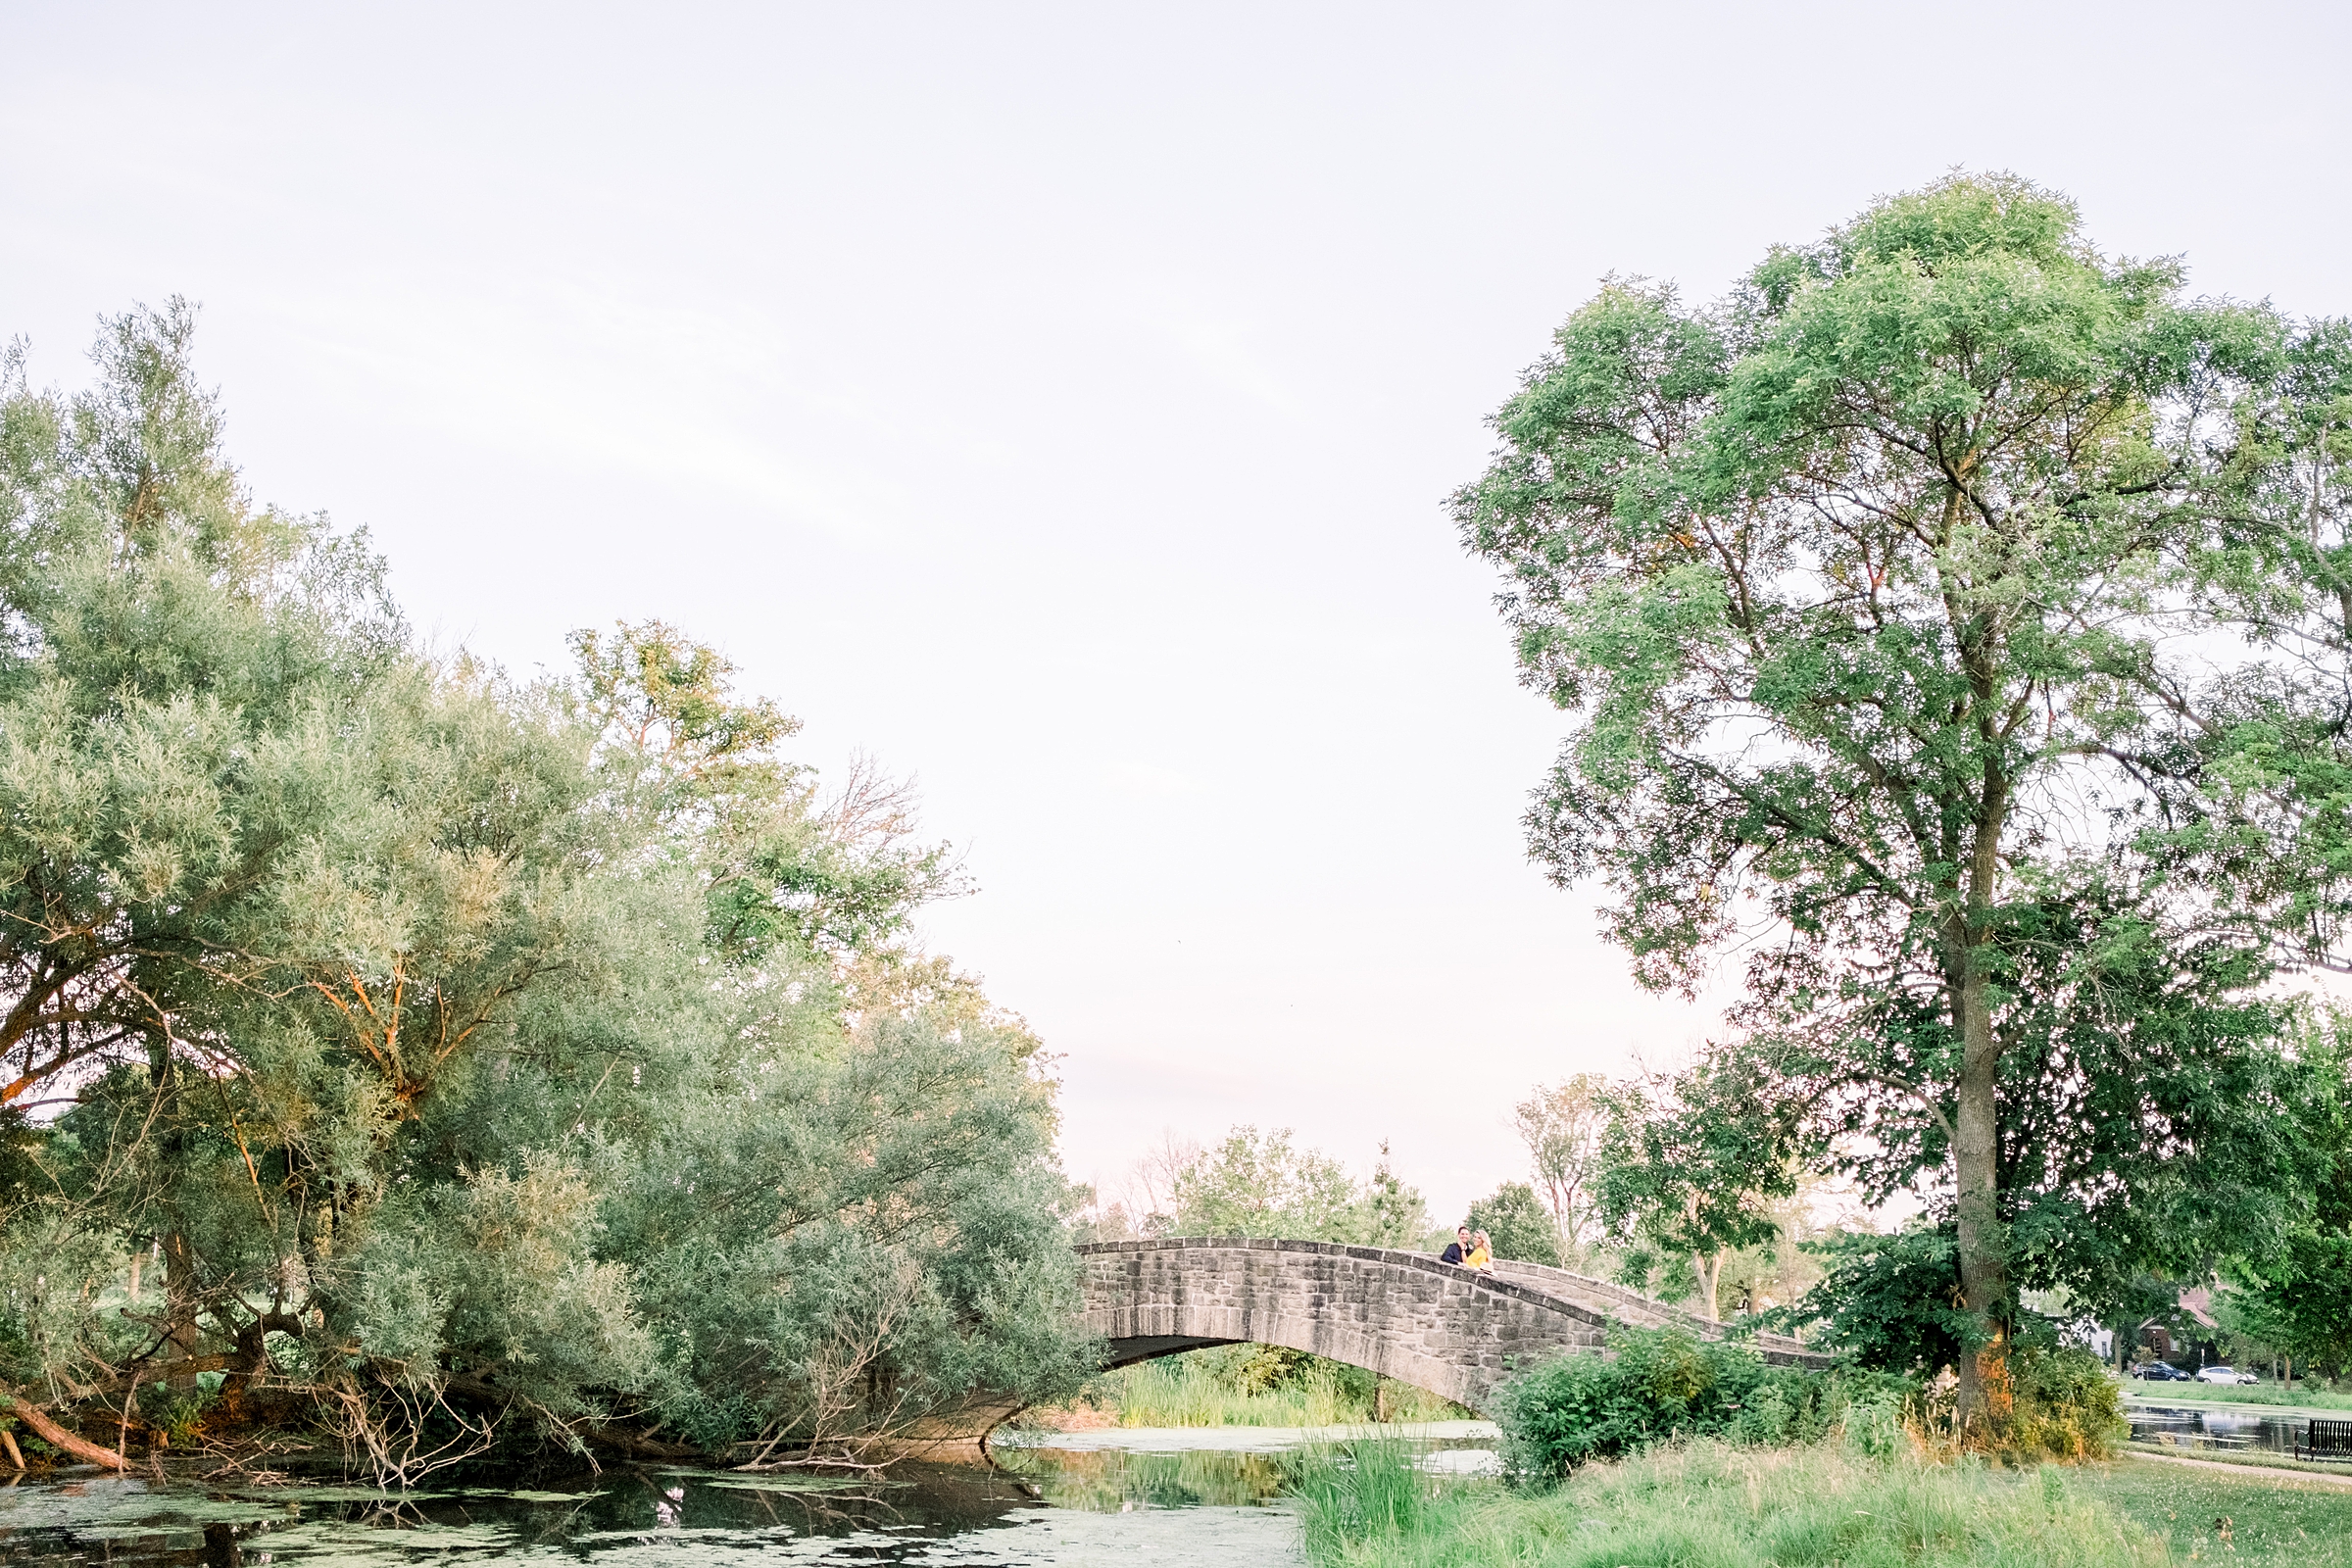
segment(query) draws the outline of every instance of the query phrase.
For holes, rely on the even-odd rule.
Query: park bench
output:
[[[2329,1460],[2352,1460],[2352,1419],[2313,1419],[2308,1422],[2306,1438],[2295,1457]]]

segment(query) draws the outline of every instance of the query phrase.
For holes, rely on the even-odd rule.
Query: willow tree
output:
[[[2322,923],[2340,865],[2330,722],[2328,573],[2338,564],[2330,327],[2297,328],[2266,309],[2186,299],[2177,263],[2110,260],[2088,243],[2070,200],[2010,176],[1959,177],[1879,203],[1815,246],[1775,250],[1721,305],[1691,309],[1668,285],[1614,279],[1572,317],[1494,422],[1503,441],[1488,471],[1452,503],[1468,548],[1500,565],[1524,676],[1576,719],[1529,817],[1533,851],[1559,883],[1604,883],[1607,928],[1645,986],[1691,989],[1723,952],[1744,953],[1749,980],[1736,1048],[1766,1062],[1819,1148],[1836,1143],[1884,1192],[1908,1183],[1941,1195],[1980,1352],[1958,1367],[1970,1410],[1997,1404],[2019,1283],[2098,1287],[2124,1251],[2163,1245],[2157,1212],[2244,1223],[2280,1152],[2260,1145],[2276,1019],[2253,996],[2278,956],[2280,922]]]
[[[724,659],[657,624],[578,637],[579,678],[517,684],[466,658],[436,662],[413,646],[362,538],[254,504],[225,454],[220,406],[194,377],[191,309],[177,302],[105,323],[92,386],[74,397],[32,390],[17,354],[0,355],[0,1410],[78,1457],[117,1467],[201,1413],[209,1440],[268,1422],[324,1423],[387,1479],[410,1480],[494,1444],[610,1445],[635,1454],[856,1442],[983,1390],[1056,1398],[1092,1371],[1053,1154],[1054,1088],[1038,1039],[906,933],[914,906],[958,885],[950,854],[915,842],[908,796],[865,768],[828,798],[779,747],[792,725],[771,704],[735,698]]]

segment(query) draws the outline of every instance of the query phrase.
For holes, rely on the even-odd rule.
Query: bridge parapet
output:
[[[1493,1266],[1501,1276],[1526,1282],[1633,1326],[1649,1327],[1677,1326],[1703,1338],[1724,1339],[1733,1332],[1732,1326],[1712,1321],[1620,1286],[1548,1265],[1497,1259]],[[1745,1338],[1772,1364],[1828,1365],[1832,1358],[1810,1349],[1803,1342],[1790,1336],[1758,1332]]]

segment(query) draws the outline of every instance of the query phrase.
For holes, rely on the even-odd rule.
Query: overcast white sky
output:
[[[1145,1143],[1256,1121],[1367,1164],[1381,1139],[1444,1215],[1519,1169],[1506,1110],[1532,1081],[1680,1056],[1712,1026],[1712,1009],[1640,995],[1579,896],[1551,891],[1524,861],[1517,817],[1563,726],[1514,680],[1487,571],[1459,554],[1442,506],[1489,451],[1483,419],[1604,271],[1650,272],[1709,296],[1776,241],[1796,241],[1952,166],[2010,168],[2074,193],[2111,250],[2186,254],[2196,286],[2326,315],[2350,310],[2352,15],[2341,5],[1282,6],[108,6],[11,3],[0,8],[0,329],[31,339],[36,380],[78,384],[97,314],[184,292],[206,308],[198,351],[258,496],[371,528],[419,625],[519,668],[561,664],[566,628],[659,615],[715,643],[806,722],[806,755],[833,772],[858,748],[920,779],[929,823],[966,848],[983,892],[931,913],[925,929],[1062,1054],[1068,1170],[1114,1182]]]

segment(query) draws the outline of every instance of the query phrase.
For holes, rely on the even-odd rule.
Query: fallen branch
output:
[[[634,1457],[668,1460],[707,1460],[710,1457],[705,1450],[688,1445],[667,1443],[635,1434],[620,1428],[601,1425],[582,1425],[572,1429],[587,1441]]]
[[[761,1473],[799,1469],[834,1469],[872,1473],[878,1473],[888,1469],[896,1460],[887,1460],[877,1463],[859,1461],[845,1457],[828,1458],[808,1456],[797,1458],[756,1461],[729,1467],[732,1471],[740,1473]]]
[[[46,1443],[80,1459],[120,1471],[127,1471],[126,1461],[118,1451],[90,1443],[67,1431],[36,1406],[20,1398],[9,1400],[10,1411]]]

